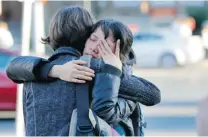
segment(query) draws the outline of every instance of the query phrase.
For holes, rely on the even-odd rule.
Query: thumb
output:
[[[115,52],[116,56],[120,58],[120,39],[118,39],[116,43],[116,51]]]

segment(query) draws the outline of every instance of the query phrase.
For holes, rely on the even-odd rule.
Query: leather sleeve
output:
[[[52,63],[51,63],[47,60],[39,57],[29,56],[19,56],[11,61],[8,66],[6,70],[7,75],[10,79],[16,83],[21,83],[30,81],[34,81],[47,80],[48,78],[48,74],[53,65]]]

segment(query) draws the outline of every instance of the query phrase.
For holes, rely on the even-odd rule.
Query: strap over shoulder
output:
[[[91,62],[90,64],[92,56],[88,55],[84,55],[80,57],[80,60],[86,61],[88,63],[83,66],[89,67],[90,67]]]
[[[89,83],[87,82],[88,83],[78,84],[77,82],[76,87],[76,99],[77,115],[78,119],[77,120],[77,135],[80,136],[88,134],[93,132],[93,127],[91,123],[88,114],[89,116]],[[79,60],[83,60],[87,62],[84,66],[90,67],[91,57],[92,56],[83,56],[79,58],[81,59]]]

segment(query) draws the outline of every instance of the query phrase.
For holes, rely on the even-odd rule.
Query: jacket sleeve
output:
[[[134,76],[135,75],[127,75],[125,74],[122,78],[120,88],[119,96],[139,102],[144,105],[148,106],[152,106],[158,104],[161,100],[161,94],[159,89],[152,83],[142,78]]]
[[[37,81],[49,79],[48,76],[48,74],[50,70],[54,64],[51,63],[47,60],[39,57],[29,56],[19,56],[11,61],[8,66],[6,70],[7,75],[10,79],[16,83],[21,83],[31,81]]]
[[[102,72],[96,74],[95,79],[95,81],[92,93],[92,108],[98,116],[105,120],[107,123],[112,124],[122,121],[122,119],[129,117],[132,113],[135,107],[136,107],[136,103],[133,101],[118,97],[119,88],[120,84],[120,77],[121,71],[116,68],[110,65],[106,64]]]
[[[161,94],[159,89],[152,83],[142,78],[132,75],[132,66],[127,66],[129,67],[125,67],[122,74],[120,87],[119,96],[121,97],[135,101],[147,106],[152,106],[158,104],[161,100]]]
[[[28,82],[35,81],[49,80],[54,79],[49,77],[48,78],[48,74],[54,64],[53,64],[48,60],[44,59],[40,57],[30,56],[19,56],[11,61],[8,66],[6,70],[7,75],[13,82],[18,83]],[[104,64],[104,62],[100,59],[93,59],[91,63],[91,70],[92,68],[95,72],[99,72],[102,70],[100,69]]]

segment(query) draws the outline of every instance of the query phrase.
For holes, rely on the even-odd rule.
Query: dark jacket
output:
[[[77,84],[60,80],[56,79],[51,81],[37,82],[24,82],[24,99],[23,103],[25,123],[26,135],[29,136],[67,136],[69,132],[69,125],[71,118],[72,111],[76,108],[76,96],[75,96]],[[99,96],[93,96],[92,105],[94,110],[101,118],[100,112],[105,110],[105,117],[102,118],[113,125],[122,121],[124,117],[129,117],[133,110],[136,104],[131,100],[126,101],[123,99],[118,97],[118,93],[120,84],[121,71],[114,67],[109,65],[104,65],[100,72],[96,74],[95,83],[93,87],[92,95],[98,95],[99,92]],[[55,64],[60,65],[72,60],[79,58],[80,54],[75,50],[71,48],[59,48],[55,53],[49,60],[51,63]],[[131,130],[127,131],[127,135],[133,135]],[[104,84],[100,84],[100,79],[107,82]],[[98,101],[93,101],[100,97],[103,97]],[[98,102],[102,100],[102,104]],[[101,110],[98,108],[103,108]]]
[[[132,129],[132,123],[129,118],[131,116],[131,118],[136,116],[137,122],[139,122],[138,116],[140,115],[139,104],[134,102],[140,102],[144,104],[145,105],[154,105],[160,102],[160,92],[156,86],[149,82],[141,78],[140,78],[130,75],[123,73],[121,77],[121,83],[119,93],[119,97],[115,103],[116,105],[112,107],[114,111],[111,110],[109,115],[101,115],[107,113],[100,113],[102,109],[98,109],[98,114],[108,122],[110,123],[114,123],[119,121],[125,125],[126,125],[129,130],[130,128],[131,135],[133,134]],[[68,50],[65,48],[60,48],[59,51],[48,60],[43,59],[36,57],[26,56],[28,57],[19,57],[13,60],[10,64],[7,69],[7,73],[10,78],[14,81],[19,83],[29,81],[45,80],[49,80],[47,76],[50,69],[54,64],[54,62],[50,61],[59,57],[59,55],[63,55],[68,54]],[[94,59],[91,63],[91,68],[95,70],[98,74],[99,75],[95,76],[102,75],[97,72],[101,72],[104,64],[102,60],[98,60]],[[121,108],[125,108],[121,111],[126,113],[125,114],[119,115]],[[136,134],[139,132],[135,132],[137,133],[134,135],[139,135],[141,134]],[[132,117],[131,113],[135,114]],[[139,128],[134,128],[135,131]],[[96,107],[93,108],[97,111]],[[119,109],[120,111],[116,110]],[[137,83],[139,84],[134,84]],[[97,105],[92,105],[95,106]],[[113,113],[116,112],[118,113]],[[134,113],[133,112],[134,109]]]

